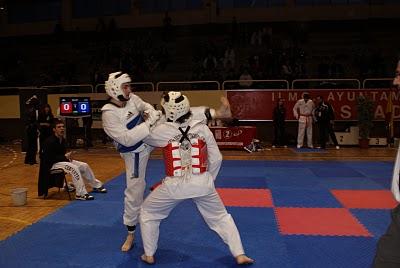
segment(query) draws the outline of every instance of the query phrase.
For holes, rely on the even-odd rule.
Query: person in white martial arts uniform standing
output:
[[[297,144],[297,148],[301,148],[303,146],[305,130],[307,137],[307,144],[309,148],[313,148],[312,136],[313,118],[314,102],[310,98],[309,93],[305,92],[302,99],[299,99],[296,103],[293,108],[293,112],[294,116],[298,121],[298,131]]]
[[[237,264],[250,264],[255,261],[245,255],[240,236],[232,216],[226,210],[215,188],[214,183],[221,165],[222,157],[212,133],[206,124],[199,120],[192,119],[189,100],[179,92],[170,92],[163,96],[161,103],[168,121],[156,126],[144,142],[155,147],[162,147],[166,169],[166,176],[160,185],[151,192],[142,205],[140,216],[141,231],[144,249],[144,253],[141,257],[142,261],[151,264],[155,263],[154,255],[157,249],[160,222],[168,216],[174,207],[186,199],[192,199],[209,227],[217,233],[229,247],[231,254],[235,257]]]
[[[391,188],[393,195],[396,200],[396,201],[400,203],[400,188],[399,184],[400,168],[400,146],[399,146],[396,158],[395,163],[392,180],[392,184]],[[394,81],[393,79],[393,84],[399,91],[400,89],[400,59],[397,64],[397,66]],[[400,206],[399,209],[400,211]]]
[[[126,188],[124,192],[124,204],[123,223],[127,226],[128,232],[126,239],[121,248],[122,251],[127,251],[132,247],[134,239],[134,234],[138,220],[141,205],[143,201],[143,196],[145,188],[145,176],[147,163],[151,152],[153,148],[147,144],[143,143],[143,139],[150,133],[150,129],[160,117],[161,112],[155,110],[151,104],[145,102],[139,97],[131,92],[131,79],[128,74],[120,72],[110,73],[108,80],[105,83],[106,93],[111,97],[108,103],[102,107],[102,121],[104,130],[109,137],[113,139],[116,148],[125,162],[126,174]]]
[[[391,221],[386,231],[379,239],[377,245],[376,253],[373,261],[372,268],[395,268],[400,267],[400,228],[399,230],[400,222],[400,187],[399,183],[400,169],[400,146],[397,152],[392,177],[392,181],[391,190],[394,197],[398,204],[396,207],[391,210]],[[400,91],[400,59],[397,65],[395,77],[393,81],[393,85]]]
[[[44,141],[40,153],[40,157],[39,186],[39,196],[44,194],[46,197],[47,193],[46,180],[49,179],[51,169],[63,169],[65,173],[71,174],[76,191],[76,199],[85,201],[94,199],[94,196],[88,194],[84,184],[83,177],[93,188],[93,192],[106,193],[107,191],[103,186],[102,182],[97,179],[89,165],[87,163],[75,160],[71,152],[66,153],[66,148],[64,136],[65,129],[63,121],[54,118],[52,125],[53,134]]]

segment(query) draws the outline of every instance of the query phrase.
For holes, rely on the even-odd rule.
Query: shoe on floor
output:
[[[102,186],[98,188],[93,188],[92,192],[99,193],[107,193],[107,189]]]
[[[69,185],[64,185],[64,190],[70,192],[74,192],[76,190],[73,184],[67,184]]]
[[[297,147],[299,150],[302,146],[301,145],[297,145]]]
[[[252,144],[248,144],[250,145],[243,147],[243,149],[250,153],[254,152],[253,151],[253,147]]]
[[[94,197],[88,194],[87,194],[80,196],[81,195],[76,195],[75,198],[77,200],[84,200],[82,201],[94,200]]]
[[[341,148],[338,146],[334,147],[338,150]]]

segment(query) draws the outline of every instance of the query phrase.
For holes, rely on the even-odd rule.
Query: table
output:
[[[257,134],[257,130],[255,126],[239,126],[237,127],[210,127],[210,131],[211,130],[220,148],[226,148],[243,149],[243,147],[248,145],[255,139]]]

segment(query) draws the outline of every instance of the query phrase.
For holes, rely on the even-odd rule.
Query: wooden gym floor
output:
[[[39,165],[28,165],[24,164],[24,154],[20,152],[20,145],[0,145],[0,240],[2,240],[31,224],[36,222],[47,215],[70,202],[66,192],[58,192],[57,188],[53,188],[49,190],[49,199],[45,199],[37,197],[37,181]],[[354,147],[337,149],[331,148],[325,153],[312,152],[308,153],[298,153],[294,150],[290,148],[274,149],[268,149],[260,152],[250,153],[243,150],[223,150],[222,152],[225,160],[287,160],[332,161],[336,160],[343,161],[394,161],[397,150],[384,147],[365,149],[361,149]],[[91,166],[97,178],[104,183],[125,171],[123,162],[118,153],[111,146],[97,145],[89,150],[77,149],[76,159],[86,162]],[[11,198],[11,190],[18,187],[24,187],[28,189],[28,200],[26,206],[13,206]],[[152,155],[153,160],[161,157],[159,150],[155,150]]]

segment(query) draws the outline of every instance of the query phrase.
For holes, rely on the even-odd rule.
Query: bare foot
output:
[[[236,260],[237,264],[242,265],[246,265],[253,264],[254,262],[254,260],[250,258],[243,254],[238,256],[237,255]]]
[[[153,256],[147,256],[144,254],[142,255],[141,256],[141,260],[146,263],[149,264],[154,264],[155,262],[155,260]]]
[[[131,234],[129,232],[124,243],[121,248],[122,251],[125,252],[129,251],[132,248],[134,240],[134,234]]]

